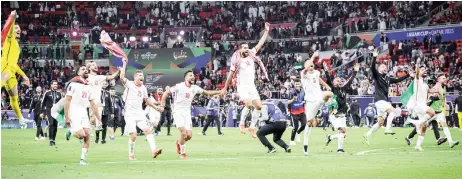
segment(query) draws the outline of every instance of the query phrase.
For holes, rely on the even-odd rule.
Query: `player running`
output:
[[[127,59],[123,59],[123,66],[120,72],[120,78],[124,86],[126,91],[125,98],[125,111],[126,131],[130,136],[128,144],[129,150],[129,160],[136,160],[134,151],[135,147],[135,143],[137,135],[136,127],[138,126],[143,132],[146,136],[147,141],[149,144],[153,158],[155,158],[163,152],[161,148],[157,149],[154,136],[151,127],[147,124],[148,120],[142,108],[143,101],[149,106],[159,111],[164,110],[160,107],[155,105],[154,103],[148,96],[147,90],[143,83],[144,79],[143,71],[139,70],[134,72],[134,81],[131,81],[125,78],[125,71],[127,63]]]
[[[416,126],[419,136],[416,144],[415,149],[419,151],[423,151],[421,146],[423,142],[427,126],[431,120],[437,120],[442,126],[450,147],[453,148],[454,146],[459,144],[459,141],[453,141],[444,116],[442,112],[436,114],[436,111],[442,111],[445,99],[445,92],[442,86],[447,80],[444,74],[438,75],[437,82],[435,86],[430,90],[428,91],[430,95],[429,99],[432,107],[427,106],[427,94],[428,85],[425,84],[423,80],[423,76],[426,72],[425,67],[417,67],[421,63],[419,58],[416,64],[416,80],[414,83],[415,95],[411,97],[411,101],[414,101],[414,104],[409,105],[417,115],[419,119],[418,121],[412,121]]]
[[[87,113],[87,109],[90,105],[94,113],[98,114],[97,106],[94,102],[94,98],[91,93],[90,85],[87,85],[88,71],[85,66],[81,66],[78,70],[78,79],[76,82],[72,82],[67,86],[64,107],[65,120],[71,131],[74,136],[79,139],[84,139],[81,152],[80,165],[87,165],[86,161],[88,150],[90,143],[90,122]],[[101,118],[97,115],[97,120],[101,122]]]
[[[16,11],[12,11],[5,24],[4,29],[2,29],[2,37],[1,41],[2,47],[2,60],[1,65],[2,71],[1,73],[2,77],[2,81],[1,86],[4,87],[8,94],[10,99],[10,104],[15,114],[19,120],[20,125],[23,126],[34,121],[31,120],[26,120],[23,116],[20,109],[19,105],[18,86],[18,82],[16,78],[16,74],[19,74],[24,80],[27,86],[30,86],[30,80],[17,64],[19,59],[20,51],[18,40],[20,38],[21,30],[19,25],[15,25],[15,21]]]
[[[258,64],[265,78],[268,79],[266,69],[263,64],[259,57],[256,56],[256,54],[261,48],[265,42],[268,35],[270,23],[265,23],[265,28],[264,33],[258,43],[254,48],[250,49],[248,43],[241,43],[238,50],[234,53],[231,59],[231,67],[224,87],[222,90],[221,95],[223,96],[226,94],[228,86],[232,79],[233,85],[236,85],[238,94],[241,100],[244,101],[246,107],[244,107],[241,114],[241,118],[239,126],[241,133],[245,133],[245,123],[244,125],[245,118],[248,114],[252,105],[255,107],[254,111],[252,113],[252,118],[251,123],[248,130],[253,138],[256,138],[255,127],[259,117],[261,116],[261,112],[262,104],[260,97],[255,84],[255,62]]]
[[[354,78],[359,70],[359,63],[356,63],[354,67],[353,73],[348,77],[346,83],[342,85],[339,77],[332,79],[328,72],[326,73],[327,77],[327,82],[331,88],[334,95],[336,99],[330,99],[338,104],[338,108],[336,111],[331,109],[332,104],[328,106],[329,112],[329,118],[334,128],[338,130],[339,133],[335,135],[327,135],[326,147],[333,139],[338,139],[338,146],[337,153],[344,153],[343,146],[343,142],[346,135],[346,118],[345,116],[348,110],[346,91],[350,86]],[[323,67],[327,70],[326,66]]]
[[[91,84],[92,95],[93,93],[96,100],[95,102],[98,106],[98,110],[100,115],[102,115],[102,112],[104,107],[102,99],[103,100],[105,99],[101,98],[102,90],[104,82],[114,79],[120,74],[120,70],[113,74],[108,76],[104,75],[97,75],[98,71],[98,67],[96,63],[97,62],[91,61],[86,65],[88,70],[89,70],[88,82],[90,86]],[[90,110],[90,115],[92,123],[95,121],[95,116]],[[96,130],[104,130],[101,128],[96,128]],[[96,124],[96,126],[100,126],[100,124]]]
[[[162,110],[164,108],[167,96],[171,93],[174,93],[174,107],[172,113],[176,127],[179,129],[181,135],[179,140],[176,141],[176,145],[178,154],[180,154],[180,158],[184,159],[188,158],[185,149],[185,143],[192,139],[192,129],[191,104],[196,94],[213,95],[220,94],[222,91],[212,91],[204,90],[197,85],[193,85],[195,79],[194,75],[192,71],[187,71],[184,75],[185,81],[177,84],[164,92],[162,96],[161,103]]]
[[[390,84],[398,83],[410,77],[409,73],[402,77],[398,78],[392,78],[386,75],[388,71],[386,63],[379,64],[378,69],[375,66],[378,54],[375,50],[373,54],[373,59],[371,69],[375,83],[375,91],[374,96],[375,106],[377,110],[377,118],[378,122],[374,124],[370,130],[364,135],[365,144],[370,145],[370,136],[380,128],[383,124],[385,118],[388,114],[386,127],[385,134],[390,134],[394,135],[395,134],[391,129],[392,120],[394,119],[395,115],[393,106],[392,106],[388,97],[389,88]]]
[[[305,92],[305,111],[307,122],[305,129],[304,136],[304,154],[308,156],[308,142],[309,136],[311,132],[311,127],[313,120],[315,120],[316,115],[321,106],[329,100],[334,94],[330,92],[331,88],[320,78],[320,72],[314,68],[314,64],[313,62],[315,58],[318,58],[318,52],[315,52],[311,58],[312,59],[305,61],[304,68],[301,72],[301,80],[302,86]],[[321,84],[329,91],[322,91]]]

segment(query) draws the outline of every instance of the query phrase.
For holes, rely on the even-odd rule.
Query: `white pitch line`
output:
[[[367,153],[375,152],[379,151],[388,150],[393,150],[408,149],[415,150],[414,147],[413,149],[411,145],[410,147],[406,147],[390,148],[375,149],[369,150],[361,151],[355,154],[356,155],[365,155]],[[425,148],[431,148],[440,147],[438,146],[430,146],[428,147]]]
[[[329,157],[346,156],[350,154],[350,153],[339,154],[335,153],[336,154],[310,154],[307,156],[301,155],[303,154],[297,155],[279,156],[271,155],[267,156],[245,157],[247,158],[242,157],[240,158],[234,157],[212,158],[191,158],[184,160],[180,159],[158,160],[139,160],[132,161],[124,160],[126,161],[103,162],[90,162],[89,165],[114,164],[119,164],[142,163],[178,163],[204,161],[226,161],[248,159],[298,159],[314,157]],[[376,151],[392,150],[407,149],[413,149],[408,152],[400,152],[403,153],[413,153],[414,149],[410,147],[401,147],[397,148],[391,148],[377,149],[361,151],[353,155],[363,155],[367,153],[376,155],[380,155],[385,154],[383,155],[391,154],[388,152],[382,152],[380,153]],[[66,165],[79,165],[79,163],[47,163],[35,164],[13,165],[3,164],[2,167],[17,166],[25,166],[48,165],[59,166]],[[454,151],[450,151],[444,150],[446,151],[431,151],[434,152],[456,152]],[[439,146],[429,146],[428,148],[434,148]]]

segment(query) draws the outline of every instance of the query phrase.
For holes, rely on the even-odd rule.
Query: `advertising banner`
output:
[[[168,37],[172,39],[176,39],[177,37],[182,35],[182,33],[181,33],[183,30],[183,34],[187,32],[190,32],[195,31],[197,35],[198,32],[199,34],[200,27],[174,27],[170,28],[165,28],[165,33],[166,37]]]
[[[19,129],[22,127],[19,125],[19,121],[14,113],[14,111],[12,110],[2,110],[1,113],[1,129]],[[28,123],[26,128],[36,128],[36,125],[34,121],[33,123]],[[28,114],[28,110],[23,110],[22,112],[23,116],[27,118]],[[42,127],[44,128],[46,127],[46,123],[43,119],[42,121]],[[30,120],[34,120],[33,119],[34,114],[32,113],[31,112]]]
[[[129,80],[133,80],[133,75],[136,70],[142,70],[145,75],[145,85],[148,89],[148,92],[153,90],[159,87],[172,86],[183,81],[184,81],[184,73],[189,70],[193,70],[195,74],[200,73],[202,67],[205,67],[210,61],[212,57],[211,51],[213,50],[209,47],[204,48],[174,48],[152,49],[125,49],[124,51],[128,56],[128,60],[126,76]],[[122,66],[122,59],[111,55],[110,62],[112,68]]]
[[[403,40],[412,40],[415,38],[422,42],[425,36],[430,36],[430,35],[434,36],[439,33],[440,33],[442,37],[442,41],[457,40],[458,40],[462,39],[462,26],[455,26],[451,27],[433,28],[421,29],[411,30],[396,32],[384,32],[389,39],[398,41]],[[380,43],[380,34],[376,34],[374,38],[374,42],[378,47]]]

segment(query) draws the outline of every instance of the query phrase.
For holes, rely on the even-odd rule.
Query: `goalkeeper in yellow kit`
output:
[[[2,74],[2,81],[1,86],[5,88],[9,96],[10,100],[10,104],[19,121],[22,126],[32,121],[26,120],[23,116],[19,107],[18,94],[18,82],[16,78],[16,74],[19,74],[24,80],[29,87],[30,83],[29,79],[17,64],[19,59],[20,50],[18,41],[17,40],[20,36],[21,30],[19,25],[14,25],[16,17],[16,11],[12,11],[5,24],[5,26],[2,30],[1,45],[2,43],[2,60],[1,64]]]

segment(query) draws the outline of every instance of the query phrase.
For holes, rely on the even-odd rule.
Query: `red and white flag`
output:
[[[105,49],[106,48],[108,50],[115,56],[122,58],[122,60],[127,61],[128,61],[127,55],[126,55],[122,49],[117,43],[113,42],[108,33],[103,30],[101,33],[100,38],[101,43]]]

